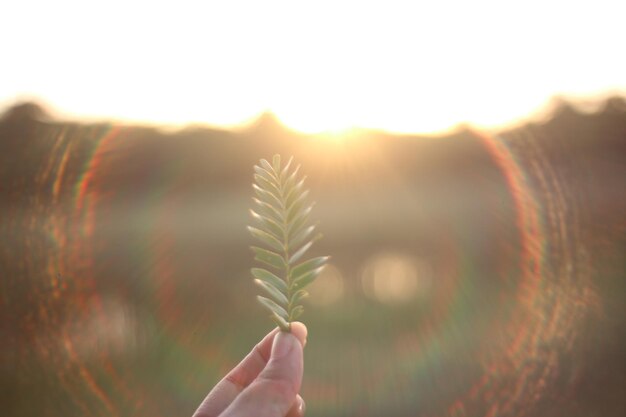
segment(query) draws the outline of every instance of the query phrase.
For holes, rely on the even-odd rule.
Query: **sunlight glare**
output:
[[[479,126],[498,126],[524,117],[546,105],[551,97],[565,94],[575,96],[626,93],[626,62],[620,53],[623,9],[615,2],[601,0],[592,7],[561,1],[547,3],[534,0],[514,6],[491,0],[472,2],[320,2],[308,3],[272,0],[265,2],[238,1],[211,3],[182,1],[172,5],[143,1],[130,3],[117,0],[93,6],[70,0],[49,3],[15,2],[9,6],[9,18],[0,28],[2,39],[15,39],[3,48],[5,61],[20,64],[7,66],[0,82],[0,105],[9,105],[21,98],[38,98],[66,115],[171,124],[202,123],[231,126],[270,110],[290,127],[306,132],[341,131],[355,126],[401,132],[436,132],[467,122]]]

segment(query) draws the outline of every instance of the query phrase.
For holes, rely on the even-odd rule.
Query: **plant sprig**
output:
[[[280,155],[274,155],[271,165],[267,160],[261,159],[258,165],[254,166],[254,209],[250,210],[255,226],[247,226],[252,236],[264,244],[265,248],[252,246],[255,259],[271,269],[259,268],[250,269],[256,284],[263,289],[268,297],[257,296],[258,301],[271,312],[271,317],[281,330],[289,332],[291,322],[297,320],[305,310],[300,303],[309,294],[304,288],[313,282],[323,269],[329,257],[323,256],[303,261],[303,256],[316,240],[321,239],[321,234],[314,234],[316,226],[309,223],[309,216],[313,206],[307,202],[309,191],[304,189],[305,177],[300,178],[298,174],[300,166],[292,169],[292,157],[282,168]]]

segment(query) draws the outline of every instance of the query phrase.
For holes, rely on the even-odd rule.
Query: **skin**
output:
[[[304,415],[305,403],[298,393],[301,386],[303,370],[303,349],[306,344],[307,330],[303,323],[295,322],[291,324],[291,333],[282,332],[277,328],[273,330],[258,343],[247,356],[218,383],[202,402],[192,417],[242,417],[246,416],[267,417],[300,417]]]

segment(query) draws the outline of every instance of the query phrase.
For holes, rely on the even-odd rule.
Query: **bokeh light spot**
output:
[[[428,292],[432,283],[432,271],[428,263],[420,259],[405,255],[390,253],[381,253],[368,260],[363,269],[361,279],[364,293],[369,297],[384,303],[394,304],[407,302]]]

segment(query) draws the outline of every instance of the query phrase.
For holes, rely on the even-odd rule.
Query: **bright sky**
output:
[[[587,97],[616,93],[626,94],[626,1],[528,0],[524,1],[482,0],[458,1],[296,1],[203,1],[113,0],[94,2],[82,0],[18,0],[2,5],[0,17],[0,109],[21,100],[35,98],[70,117],[108,118],[165,124],[196,122],[229,126],[249,120],[264,111],[273,111],[287,126],[306,131],[338,130],[355,126],[407,132],[433,132],[466,122],[485,127],[499,125],[525,117],[545,106],[553,96]]]

